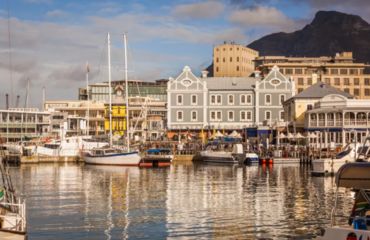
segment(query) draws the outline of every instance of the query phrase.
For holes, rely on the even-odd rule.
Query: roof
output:
[[[254,85],[255,85],[257,80],[260,80],[260,78],[250,77],[212,77],[208,78],[204,78],[204,80],[207,84],[207,88],[210,90],[237,90],[254,89]]]
[[[347,98],[352,98],[354,97],[350,94],[337,89],[325,83],[321,82],[318,82],[304,90],[300,93],[289,99],[293,99],[316,98],[321,98],[326,96],[330,94],[335,94],[343,96]]]

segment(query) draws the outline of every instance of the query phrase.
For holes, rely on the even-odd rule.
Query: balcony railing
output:
[[[341,127],[345,126],[358,127],[365,127],[370,126],[370,119],[369,121],[365,119],[353,120],[355,119],[344,119],[344,121],[342,120],[335,120],[337,121],[331,120],[318,120],[320,121],[310,120],[310,121],[308,125],[310,127]]]

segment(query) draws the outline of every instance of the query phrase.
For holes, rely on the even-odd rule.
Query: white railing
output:
[[[2,225],[1,229],[4,230],[17,232],[24,233],[26,232],[26,205],[25,201],[18,200],[18,203],[14,203],[0,202],[1,213],[0,214],[0,218],[2,221]]]

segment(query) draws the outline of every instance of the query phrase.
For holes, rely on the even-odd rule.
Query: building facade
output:
[[[214,47],[213,52],[213,77],[248,77],[253,73],[255,69],[255,65],[254,61],[256,57],[258,57],[259,52],[252,49],[242,45],[236,44],[232,42],[228,43],[225,42],[224,44],[218,45]]]
[[[40,137],[49,136],[50,132],[50,112],[41,111],[35,108],[11,108],[7,110],[0,110],[0,139],[7,142],[15,142],[24,140],[27,138],[36,138]]]
[[[238,130],[265,125],[270,126],[284,123],[284,118],[282,102],[294,95],[295,91],[295,87],[293,82],[280,73],[278,67],[273,68],[269,74],[263,79],[258,76],[252,77],[206,77],[198,78],[192,73],[190,68],[187,65],[176,79],[170,79],[168,83],[167,93],[168,129],[175,131],[189,129],[197,130],[208,129],[231,130]]]
[[[314,133],[318,139],[322,147],[328,147],[334,144],[342,147],[351,142],[356,141],[360,143],[368,136],[370,129],[370,100],[361,100],[348,98],[342,95],[334,94],[330,94],[317,101],[311,110],[307,111],[305,121],[305,129],[310,133]]]
[[[325,83],[319,82],[313,85],[296,95],[295,95],[284,102],[283,105],[286,120],[290,125],[294,129],[292,129],[295,133],[296,131],[300,132],[304,131],[305,119],[306,115],[306,111],[312,109],[316,102],[320,100],[324,97],[331,94],[340,95],[344,97],[352,99],[354,97],[347,93],[337,89]]]
[[[365,74],[366,63],[355,63],[351,52],[341,52],[343,53],[338,53],[333,57],[296,57],[274,56],[265,56],[257,57],[255,60],[257,68],[264,74],[266,74],[271,70],[273,66],[277,65],[282,73],[288,77],[292,77],[296,84],[297,93],[301,92],[305,89],[313,85],[319,81],[324,82],[338,89],[361,99],[366,99],[370,98],[370,75]]]

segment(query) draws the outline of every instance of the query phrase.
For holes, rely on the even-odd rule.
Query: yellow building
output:
[[[255,61],[258,69],[262,71],[262,74],[267,74],[276,64],[280,69],[281,73],[292,78],[295,82],[296,90],[299,93],[319,81],[324,82],[336,88],[353,95],[357,98],[364,99],[370,99],[370,75],[363,73],[367,65],[363,63],[355,63],[354,61],[352,52],[341,52],[332,57],[328,56],[316,57],[296,57],[274,56],[265,56],[257,57]]]
[[[242,45],[236,44],[232,42],[228,43],[225,42],[224,44],[218,45],[214,47],[213,52],[213,73],[214,77],[245,77],[250,75],[255,71],[255,66],[254,59],[259,55],[258,51],[249,48]]]
[[[112,104],[112,131],[113,135],[118,135],[123,136],[125,131],[126,131],[126,108],[124,104],[120,104]],[[109,108],[109,104],[105,104],[105,120],[104,125],[106,134],[107,132],[108,134],[110,129]]]

